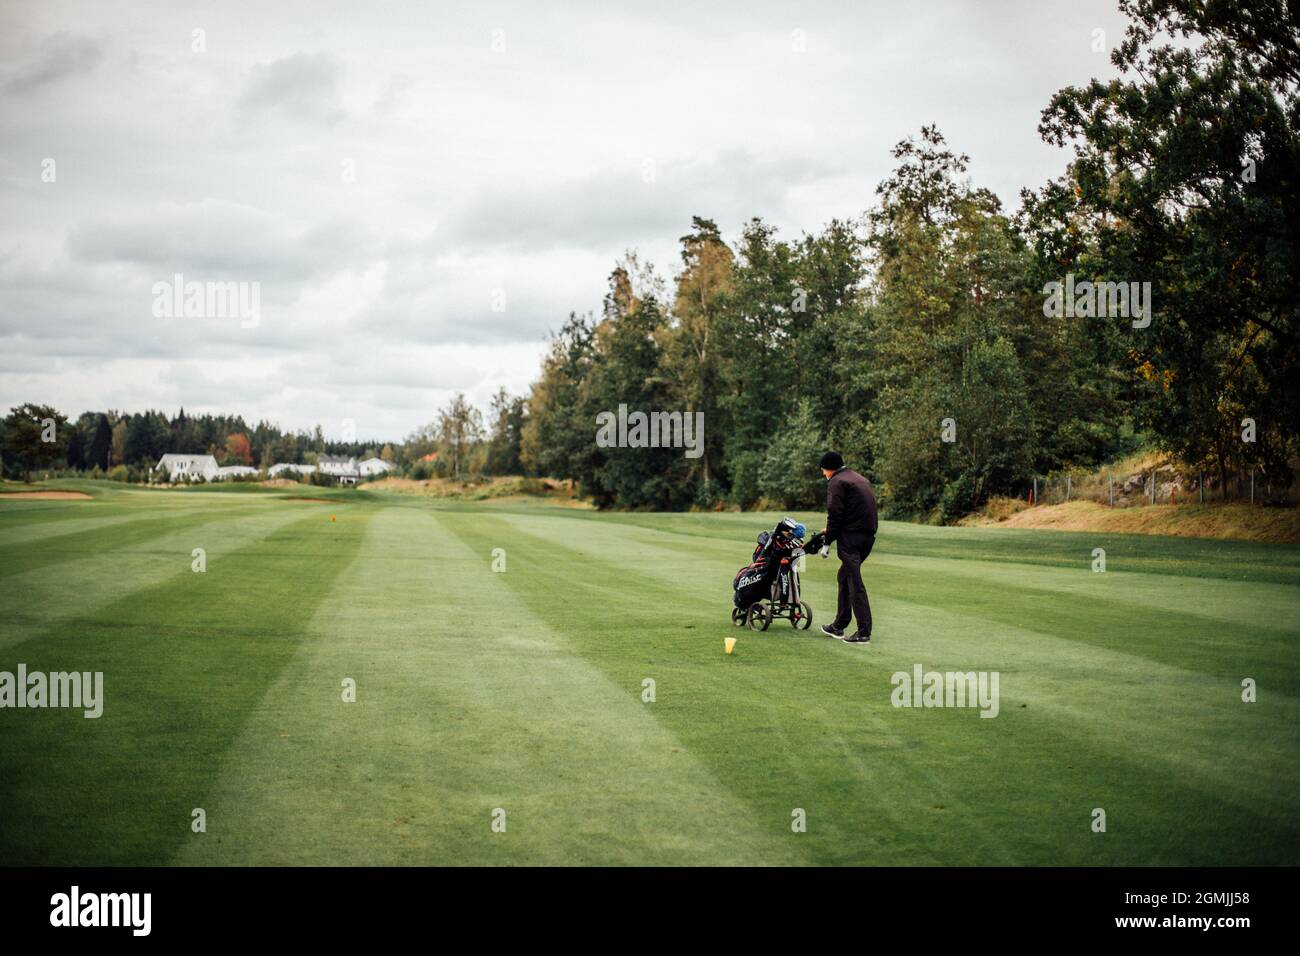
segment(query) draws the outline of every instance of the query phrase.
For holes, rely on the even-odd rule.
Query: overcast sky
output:
[[[247,0],[143,2],[3,0],[0,19],[0,405],[47,402],[72,416],[89,409],[224,411],[338,437],[350,418],[361,438],[401,439],[458,390],[483,406],[498,386],[522,393],[533,379],[547,334],[571,311],[597,310],[614,260],[633,248],[670,278],[693,213],[715,219],[730,240],[751,215],[768,219],[788,238],[866,209],[891,165],[889,146],[932,122],[971,160],[971,175],[1014,208],[1018,190],[1061,174],[1067,155],[1042,143],[1035,131],[1040,112],[1057,88],[1114,74],[1106,54],[1093,51],[1095,29],[1112,48],[1124,30],[1112,0],[939,2],[492,2]],[[186,281],[259,283],[259,318],[157,316],[154,287],[180,273]]]

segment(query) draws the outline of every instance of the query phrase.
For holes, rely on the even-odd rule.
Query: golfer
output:
[[[861,565],[872,550],[878,526],[877,505],[871,484],[865,477],[845,467],[842,456],[830,450],[821,457],[819,464],[828,481],[827,500],[827,525],[824,531],[826,546],[837,541],[837,554],[841,563],[838,574],[838,612],[834,621],[820,628],[825,633],[850,645],[869,646],[872,629],[872,619],[867,592],[861,576]],[[858,630],[847,637],[845,633],[853,617],[857,618]]]

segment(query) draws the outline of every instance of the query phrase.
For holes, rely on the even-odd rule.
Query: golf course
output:
[[[1300,855],[1300,547],[1205,539],[883,523],[864,572],[876,623],[871,647],[850,647],[817,631],[834,614],[836,560],[806,559],[802,591],[816,614],[810,631],[777,620],[765,633],[731,625],[731,578],[780,514],[599,512],[525,500],[465,504],[401,494],[306,487],[151,490],[86,480],[47,486],[86,493],[76,500],[0,498],[0,672],[103,672],[102,716],[88,720],[78,708],[0,708],[0,856],[7,864],[148,865],[426,864],[1297,865]],[[924,671],[998,673],[999,707],[990,720],[974,707],[895,707],[892,675]],[[799,512],[795,518],[820,529],[825,515]]]

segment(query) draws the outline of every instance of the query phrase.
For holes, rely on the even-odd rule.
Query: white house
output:
[[[329,455],[320,455],[319,460],[319,469],[321,474],[333,476],[338,479],[341,484],[355,484],[360,476],[357,462],[355,458]]]
[[[217,477],[219,470],[215,457],[211,455],[168,454],[163,455],[155,469],[168,471],[168,480],[173,482],[180,481],[191,481],[201,479],[211,481]]]
[[[358,464],[358,471],[360,476],[365,477],[383,474],[390,470],[394,467],[391,463],[377,457],[373,457],[362,461]]]
[[[268,477],[276,477],[286,472],[290,472],[299,475],[306,475],[315,473],[316,466],[304,464],[278,463],[272,465],[268,470]]]
[[[258,469],[253,467],[236,465],[219,467],[216,476],[217,480],[255,475],[258,473]]]

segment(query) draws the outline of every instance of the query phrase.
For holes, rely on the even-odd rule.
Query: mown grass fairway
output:
[[[104,671],[105,713],[96,721],[71,710],[0,710],[0,859],[9,864],[1295,864],[1300,862],[1300,548],[1202,540],[886,524],[865,570],[877,622],[874,646],[855,649],[779,622],[762,635],[729,624],[731,578],[771,516],[602,514],[523,504],[455,505],[366,493],[145,491],[86,482],[92,501],[0,500],[1,671]],[[893,708],[891,675],[920,663],[929,671],[1000,671],[1000,711]],[[820,624],[833,613],[835,561],[810,560],[803,584]],[[1092,548],[1106,548],[1107,573],[1091,572]],[[1258,703],[1241,702],[1245,677],[1258,681]],[[190,832],[192,809],[206,810],[207,833]],[[491,832],[493,808],[507,810],[507,832]],[[206,549],[207,572],[191,572],[192,549]],[[506,573],[492,573],[493,548],[506,549]],[[357,703],[342,702],[341,682],[356,679]],[[806,811],[807,833],[791,832],[793,809]],[[1096,807],[1105,808],[1107,833],[1091,832]],[[644,679],[655,681],[655,702],[642,702]],[[331,497],[330,503],[289,499],[289,493]],[[734,656],[722,654],[725,637],[740,638]]]

